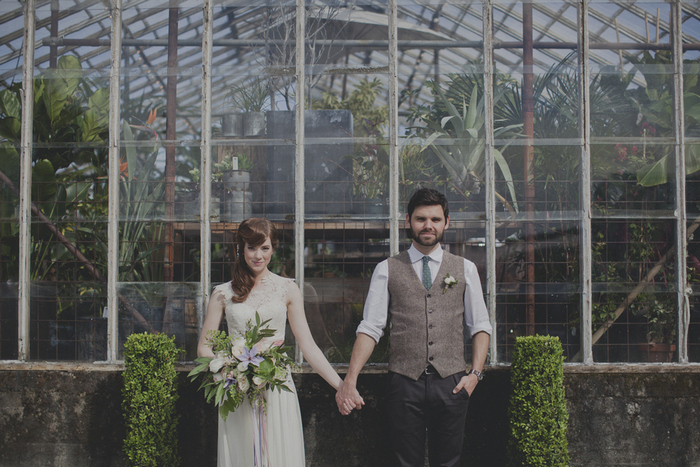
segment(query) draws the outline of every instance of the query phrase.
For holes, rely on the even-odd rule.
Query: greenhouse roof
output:
[[[232,85],[248,83],[264,75],[282,73],[294,64],[283,58],[293,45],[294,4],[230,1],[223,1],[214,7],[212,97],[214,115],[226,112],[222,106]],[[387,76],[388,54],[386,2],[365,1],[352,4],[316,3],[320,8],[310,8],[307,28],[316,48],[312,68],[313,96],[317,98],[325,91],[341,94],[366,75]],[[400,1],[398,6],[399,90],[410,90],[429,79],[464,70],[466,64],[480,63],[482,53],[482,3],[457,1],[435,3]],[[84,68],[106,78],[109,70],[111,14],[108,1],[61,1],[37,2],[35,76],[50,67],[57,56],[69,53],[79,57]],[[670,48],[670,3],[607,1],[589,4],[590,62],[593,71],[620,64],[648,49]],[[134,100],[145,96],[164,96],[168,62],[169,10],[162,2],[132,0],[123,2],[123,79],[129,83],[123,90]],[[576,51],[578,24],[577,2],[536,2],[532,11],[533,67],[536,73],[543,73]],[[201,2],[184,1],[177,3],[178,107],[197,121],[201,97],[203,13]],[[517,76],[523,66],[523,3],[495,2],[493,11],[494,55],[497,71]],[[17,0],[0,2],[0,79],[4,88],[21,81],[23,30],[23,4]],[[700,3],[683,3],[683,39],[689,58],[697,58],[700,50]]]

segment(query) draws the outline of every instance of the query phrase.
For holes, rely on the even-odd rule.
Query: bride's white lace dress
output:
[[[305,467],[304,445],[301,418],[296,390],[290,375],[286,384],[293,392],[279,391],[265,391],[265,397],[267,402],[266,417],[267,439],[270,467]],[[287,315],[287,279],[271,273],[251,293],[244,303],[232,303],[231,298],[234,294],[230,282],[217,286],[212,295],[219,293],[223,295],[226,303],[225,312],[229,333],[243,333],[249,320],[255,321],[255,313],[258,312],[262,320],[272,319],[267,325],[276,331],[272,340],[284,339]],[[253,467],[253,412],[247,399],[239,407],[235,412],[230,413],[225,422],[219,416],[218,433],[218,467]]]

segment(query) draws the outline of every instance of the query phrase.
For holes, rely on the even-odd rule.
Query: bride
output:
[[[241,223],[236,236],[236,256],[231,281],[215,287],[210,299],[199,340],[197,353],[199,357],[214,357],[212,350],[206,341],[210,331],[218,329],[225,314],[229,333],[245,333],[247,321],[254,320],[256,311],[262,320],[270,319],[269,327],[275,331],[272,341],[284,339],[287,320],[304,357],[315,371],[337,391],[341,388],[343,381],[331,366],[313,339],[305,315],[301,293],[294,281],[275,274],[267,269],[274,250],[278,244],[277,230],[271,222],[262,218],[249,218]],[[265,390],[266,407],[262,433],[263,447],[262,459],[255,459],[253,429],[253,410],[247,400],[224,420],[218,416],[218,441],[217,458],[219,467],[251,467],[255,466],[276,467],[305,467],[305,458],[302,426],[299,406],[293,381],[289,373],[286,384],[293,392]],[[340,400],[336,393],[337,404],[347,413],[364,401]]]

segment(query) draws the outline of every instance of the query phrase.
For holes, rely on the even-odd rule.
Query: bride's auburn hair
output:
[[[235,258],[233,267],[231,284],[235,294],[232,299],[235,303],[244,302],[247,298],[254,285],[254,278],[253,274],[245,260],[244,248],[247,244],[256,247],[262,245],[269,236],[273,249],[278,248],[278,233],[276,228],[273,223],[266,219],[262,218],[249,218],[242,222],[240,225],[235,238],[234,253]]]

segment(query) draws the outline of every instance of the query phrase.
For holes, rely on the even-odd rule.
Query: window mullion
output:
[[[18,324],[18,360],[25,361],[29,359],[30,325],[30,285],[31,207],[32,161],[33,141],[34,61],[36,22],[35,18],[36,10],[35,0],[26,0],[24,8],[24,37],[23,54],[24,60],[22,81],[23,85],[21,127],[20,183],[19,210],[19,255],[18,308],[19,317]]]
[[[677,300],[679,313],[678,318],[678,350],[679,362],[688,363],[687,335],[690,318],[686,263],[687,256],[686,221],[686,211],[685,207],[686,187],[684,113],[682,23],[682,9],[681,0],[671,3],[672,25],[673,68],[674,86],[674,110],[675,120],[674,131],[675,143],[676,189],[675,196],[676,204],[675,208],[676,228],[677,233],[676,238],[676,272]]]
[[[117,286],[119,266],[118,262],[119,254],[119,232],[118,228],[119,216],[120,117],[121,69],[122,27],[122,0],[112,0],[111,9],[111,41],[110,50],[111,58],[110,77],[109,136],[108,159],[108,217],[107,234],[108,238],[107,277],[108,338],[107,345],[107,360],[114,363],[117,359],[118,335],[118,295]]]
[[[396,255],[399,251],[399,223],[400,219],[399,180],[398,120],[398,11],[397,0],[389,0],[388,4],[389,74],[389,81],[388,86],[389,98],[389,179],[390,211],[389,215],[390,225],[390,255]]]
[[[295,48],[296,82],[295,137],[296,146],[295,151],[295,227],[294,231],[295,251],[295,275],[297,284],[302,292],[303,298],[304,282],[304,259],[303,255],[305,238],[304,234],[305,216],[304,178],[305,172],[304,156],[305,150],[305,91],[305,47],[306,25],[306,15],[305,0],[296,0],[296,39]],[[297,363],[303,362],[303,356],[297,342],[296,346],[295,357]]]
[[[581,138],[580,183],[580,254],[581,320],[582,349],[578,352],[583,354],[582,360],[584,364],[593,364],[592,349],[592,256],[591,250],[592,244],[591,217],[591,142],[590,119],[590,88],[589,45],[588,0],[581,0],[579,7],[579,49],[578,60],[580,69],[579,76],[579,106],[580,110],[579,121],[579,137]]]
[[[212,67],[213,45],[213,5],[212,0],[205,0],[203,7],[203,24],[204,28],[202,42],[202,90],[200,158],[201,185],[200,200],[200,213],[209,213],[212,195],[211,191],[212,125],[211,119],[212,109]],[[209,300],[211,287],[211,220],[209,215],[200,215],[200,244],[201,254],[200,273],[201,301],[197,311],[198,327],[201,329],[207,304]]]
[[[490,341],[490,364],[498,363],[497,346],[496,303],[496,271],[495,202],[494,129],[493,109],[494,105],[493,86],[493,9],[492,0],[486,0],[483,5],[483,48],[484,78],[485,146],[484,151],[486,174],[485,178],[486,198],[485,202],[486,216],[485,232],[486,242],[486,267],[487,281],[486,290],[487,304],[493,329]]]

